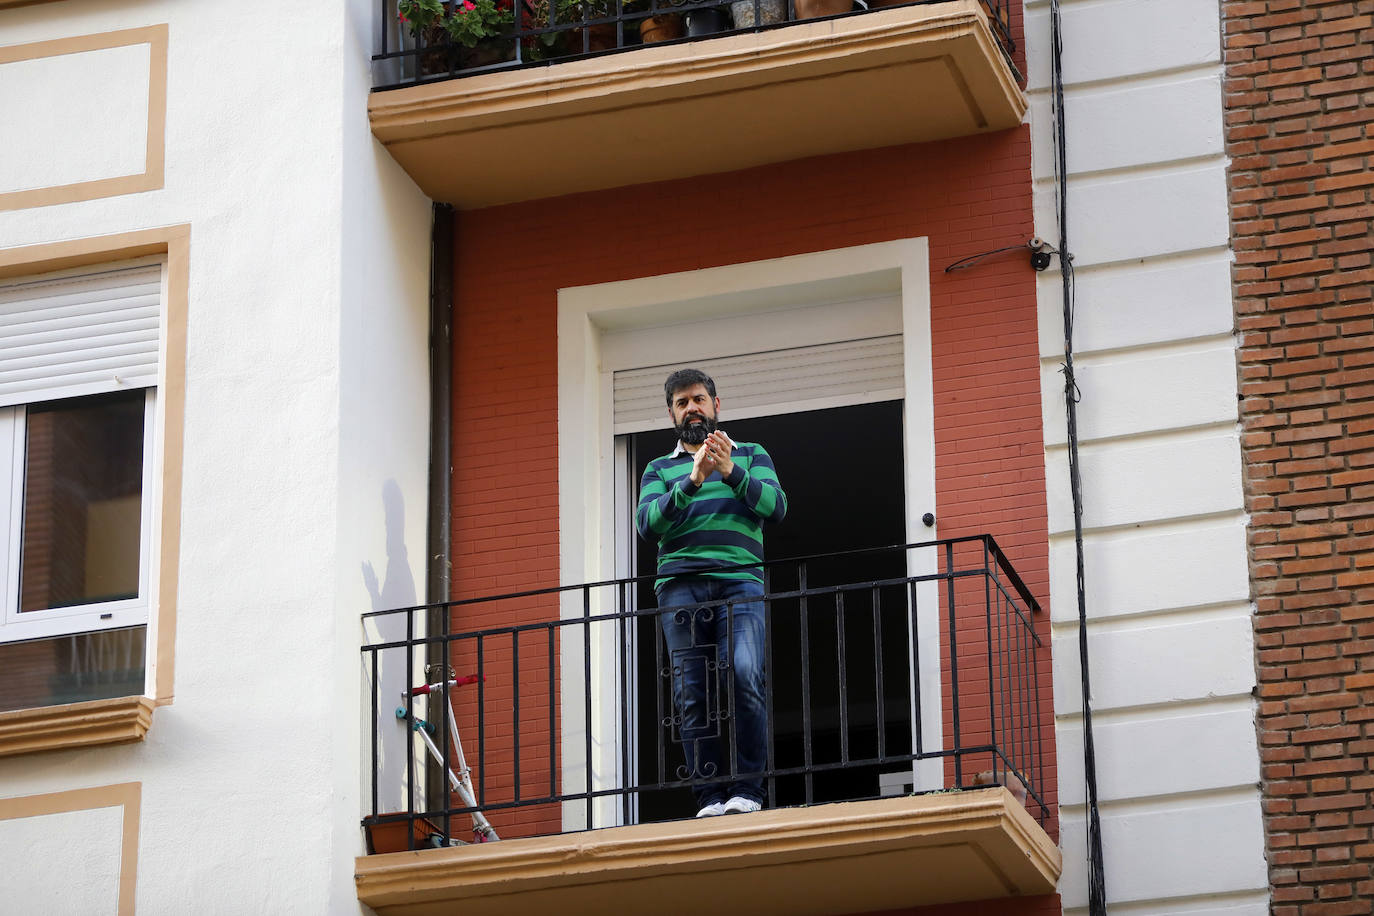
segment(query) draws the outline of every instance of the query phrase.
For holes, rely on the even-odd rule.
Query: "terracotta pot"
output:
[[[639,29],[642,42],[646,44],[667,41],[683,37],[685,33],[685,24],[681,15],[676,13],[662,13],[641,20]]]
[[[785,0],[759,0],[758,6],[759,18],[755,22],[755,0],[738,0],[730,5],[735,28],[742,29],[782,22],[786,20],[787,5]]]
[[[434,843],[430,838],[441,835],[438,827],[425,818],[417,818],[413,824],[413,832],[409,841],[407,839],[407,823],[403,821],[372,825],[366,825],[365,832],[368,854],[382,854],[417,849],[434,848]],[[389,814],[405,812],[389,812]]]
[[[588,33],[586,52],[595,52],[613,49],[617,47],[617,26],[613,22],[587,26],[583,29],[573,30],[570,51],[573,55],[584,53],[583,42],[583,32]]]
[[[794,8],[796,20],[802,20],[837,15],[850,12],[853,6],[852,0],[794,0]]]

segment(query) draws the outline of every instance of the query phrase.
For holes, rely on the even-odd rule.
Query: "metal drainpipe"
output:
[[[430,429],[426,556],[426,604],[443,604],[451,599],[451,461],[452,421],[451,411],[453,322],[453,278],[455,215],[452,206],[435,202],[433,206],[429,319],[430,359]],[[442,770],[431,761],[427,763],[426,808],[436,810],[449,807]],[[426,623],[430,634],[447,633],[447,607],[430,607]],[[426,652],[428,664],[441,664],[441,647],[431,643]]]

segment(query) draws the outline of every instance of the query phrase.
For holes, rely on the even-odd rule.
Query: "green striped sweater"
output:
[[[689,480],[694,456],[680,446],[674,453],[651,461],[642,476],[635,525],[642,538],[659,543],[656,589],[675,576],[691,573],[726,578],[763,580],[758,564],[764,559],[762,523],[781,521],[787,512],[787,501],[768,452],[758,444],[737,442],[731,456],[734,466],[728,479],[713,471],[699,488]]]

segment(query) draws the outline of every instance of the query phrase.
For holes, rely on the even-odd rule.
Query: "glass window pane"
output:
[[[12,643],[0,643],[0,711],[4,711],[144,694],[146,626],[126,628]]]
[[[142,390],[37,404],[27,408],[20,597],[21,613],[138,596],[143,462],[144,394]]]

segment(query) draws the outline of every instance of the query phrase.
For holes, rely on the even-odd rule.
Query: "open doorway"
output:
[[[880,739],[889,754],[911,746],[910,644],[906,603],[900,589],[884,598],[869,590],[847,594],[842,613],[833,599],[812,598],[803,610],[797,598],[770,602],[772,711],[770,726],[775,771],[813,766],[815,774],[780,776],[766,786],[773,806],[873,797],[881,793],[877,766],[838,766],[842,760],[860,761],[878,756]],[[903,404],[900,400],[732,420],[726,403],[721,426],[737,441],[761,442],[773,458],[790,504],[785,522],[764,528],[766,557],[770,560],[902,544],[906,538],[903,444]],[[652,615],[640,618],[636,634],[636,776],[640,786],[669,781],[682,756],[660,719],[666,685],[657,669],[657,635]],[[897,551],[808,562],[807,579],[809,587],[897,578],[906,575],[904,554]],[[632,506],[645,465],[674,448],[675,436],[670,429],[627,435]],[[689,817],[695,808],[687,789],[640,792],[639,822]],[[635,574],[650,575],[655,571],[656,545],[636,541]],[[798,587],[795,567],[774,568],[769,588],[776,593]],[[652,581],[644,581],[635,599],[641,609],[655,606]]]

